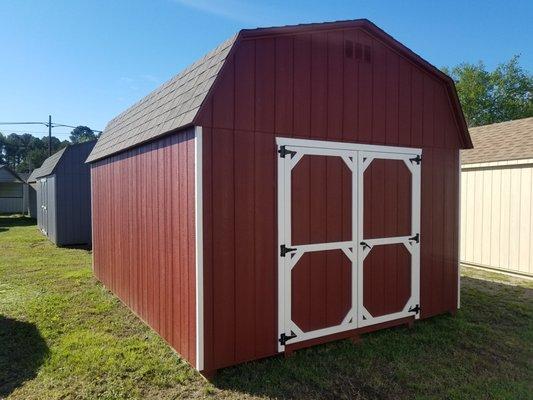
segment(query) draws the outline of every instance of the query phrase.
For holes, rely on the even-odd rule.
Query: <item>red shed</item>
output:
[[[111,121],[91,154],[94,274],[198,370],[208,373],[216,369],[307,346],[454,311],[458,308],[458,210],[459,150],[472,146],[452,80],[367,20],[243,30]]]

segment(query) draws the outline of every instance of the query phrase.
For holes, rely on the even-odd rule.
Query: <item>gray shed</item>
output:
[[[91,245],[91,213],[90,172],[89,165],[84,163],[97,141],[92,141],[65,147],[43,161],[42,166],[33,172],[28,180],[30,184],[35,185],[36,195],[37,223],[42,232],[54,243],[59,246],[76,245]]]
[[[25,182],[18,174],[5,165],[0,165],[0,213],[25,213],[25,201],[24,190]]]
[[[39,173],[39,168],[34,169],[26,180],[27,185],[28,199],[28,215],[32,218],[37,219],[37,187],[38,183],[35,177]]]

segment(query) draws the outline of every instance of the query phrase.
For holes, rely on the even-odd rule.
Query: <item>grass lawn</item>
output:
[[[59,249],[43,238],[31,220],[22,218],[0,217],[0,398],[23,399],[221,398],[230,399],[268,398],[317,399],[533,399],[533,283],[469,269],[462,276],[462,308],[456,317],[443,316],[416,323],[414,329],[396,328],[369,334],[357,345],[347,340],[299,351],[291,358],[277,357],[222,370],[213,384],[207,383],[159,338],[92,277],[89,252],[76,249]]]

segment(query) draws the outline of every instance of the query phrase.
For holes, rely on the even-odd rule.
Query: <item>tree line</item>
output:
[[[48,149],[48,137],[39,138],[27,133],[19,134],[13,133],[5,135],[0,132],[0,165],[6,165],[18,172],[30,172],[34,169],[40,167],[44,160],[49,156]],[[51,152],[52,154],[72,143],[79,143],[91,140],[97,139],[97,135],[89,128],[85,126],[78,126],[71,131],[69,140],[61,140],[54,136],[51,137]]]
[[[462,108],[469,127],[479,126],[522,118],[533,117],[533,74],[522,67],[519,62],[519,56],[515,55],[508,62],[500,64],[492,71],[488,70],[482,61],[476,64],[464,63],[452,68],[443,68],[444,72],[450,76],[455,82]]]

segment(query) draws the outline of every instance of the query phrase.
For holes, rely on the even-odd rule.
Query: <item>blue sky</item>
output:
[[[72,125],[84,124],[96,129],[103,129],[109,120],[241,28],[362,18],[368,18],[417,53],[438,67],[482,60],[491,68],[517,54],[521,54],[521,64],[533,72],[533,0],[491,1],[432,1],[402,0],[392,1],[330,0],[326,1],[280,0],[264,2],[239,0],[218,1],[208,0],[1,0],[0,5],[0,47],[2,56],[0,63],[0,121],[44,121],[50,113],[56,122]],[[46,127],[0,126],[0,131],[6,133],[26,131],[42,137]],[[67,128],[55,128],[54,134],[66,139]]]

